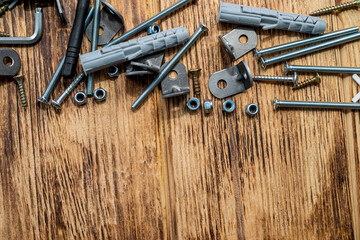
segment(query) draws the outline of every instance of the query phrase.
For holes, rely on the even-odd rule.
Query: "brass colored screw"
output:
[[[20,94],[21,101],[24,108],[26,111],[27,106],[27,102],[25,93],[23,85],[23,81],[24,77],[23,75],[17,75],[19,76],[15,76],[13,79],[17,82]]]
[[[317,75],[311,79],[305,81],[297,84],[293,87],[293,90],[296,90],[307,87],[307,86],[316,85],[321,83],[321,78],[319,74],[317,72]]]
[[[193,82],[194,96],[198,98],[200,98],[201,92],[201,90],[199,80],[199,76],[202,69],[192,69],[194,70],[189,70],[190,75],[191,74]]]
[[[0,32],[0,37],[8,37],[11,35],[9,34],[4,32]]]
[[[314,16],[316,15],[320,15],[333,12],[337,10],[341,10],[352,7],[359,6],[360,4],[360,0],[354,0],[356,1],[349,2],[339,5],[326,8],[321,9],[309,14]]]
[[[0,7],[0,14],[2,14],[8,9],[9,5],[10,4],[6,4]]]

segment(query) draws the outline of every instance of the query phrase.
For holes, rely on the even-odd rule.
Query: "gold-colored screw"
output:
[[[189,70],[190,75],[191,74],[193,82],[194,96],[198,98],[200,98],[201,92],[201,90],[199,80],[199,76],[202,69],[192,69],[194,70]]]
[[[0,7],[0,14],[2,14],[8,9],[9,5],[10,4],[6,4]]]
[[[0,32],[0,37],[8,37],[11,35],[9,34],[4,32]]]
[[[360,0],[354,0],[356,1],[348,2],[343,4],[330,7],[321,9],[316,11],[312,13],[309,14],[313,16],[325,14],[333,12],[337,10],[341,10],[352,7],[359,6],[360,4]]]
[[[23,81],[24,77],[23,75],[18,75],[13,78],[17,83],[19,89],[21,101],[24,108],[26,111],[27,105],[27,101],[23,85]]]
[[[307,87],[307,86],[316,85],[321,83],[321,78],[319,74],[317,73],[318,74],[314,77],[310,79],[300,83],[297,83],[294,87],[293,85],[293,90],[296,90]]]

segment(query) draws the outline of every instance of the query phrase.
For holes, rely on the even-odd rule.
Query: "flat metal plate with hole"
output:
[[[17,52],[11,49],[0,49],[0,75],[3,76],[8,76],[12,77],[16,75],[17,75],[20,70],[21,66],[21,60]]]
[[[108,44],[114,37],[118,32],[124,28],[124,23],[123,16],[111,5],[104,0],[102,0],[103,8],[100,13],[100,27],[103,31],[103,32],[99,37],[98,45],[101,46]],[[92,40],[93,21],[91,21],[86,30],[86,35],[90,42]]]
[[[162,90],[163,98],[169,98],[184,95],[190,93],[190,89],[187,72],[185,65],[180,62],[174,67],[173,71],[177,74],[176,78],[172,79],[169,74],[162,82],[161,85]],[[167,63],[162,66],[165,67]]]
[[[238,59],[246,54],[256,48],[258,42],[258,38],[256,33],[254,29],[245,27],[240,27],[233,30],[229,33],[224,36],[219,36],[219,37],[221,41],[224,45],[226,50],[231,56],[234,60],[238,60]]]
[[[253,86],[253,81],[251,73],[247,64],[244,60],[237,65],[233,67],[214,73],[211,77],[209,81],[209,87],[210,91],[215,97],[219,99],[223,99],[240,93],[245,91]],[[226,86],[222,87],[218,87],[221,82],[225,82]]]

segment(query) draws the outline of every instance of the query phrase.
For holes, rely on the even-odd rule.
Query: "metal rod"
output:
[[[189,40],[180,50],[173,58],[164,68],[157,77],[149,86],[138,98],[131,107],[136,110],[147,97],[155,88],[156,86],[160,84],[163,80],[172,70],[178,62],[182,56],[183,56],[202,34],[205,31],[209,29],[206,26],[201,23],[199,28],[193,35]]]
[[[59,81],[61,76],[63,65],[64,67],[65,60],[65,56],[64,56],[61,61],[51,80],[48,85],[44,93],[41,97],[36,100],[39,102],[47,105],[50,103],[48,103],[50,96],[54,89],[56,85]],[[89,11],[88,15],[85,22],[85,28],[90,24],[92,17],[94,13],[94,8],[91,7]]]
[[[181,7],[185,5],[190,2],[195,2],[198,0],[182,0],[164,10],[159,13],[148,20],[142,23],[136,27],[123,34],[123,35],[115,39],[103,47],[109,47],[116,44],[120,43],[130,38],[143,30],[144,30],[150,26],[157,21],[165,17]]]
[[[359,32],[359,27],[351,27],[353,28],[349,28],[341,30],[328,33],[314,37],[309,38],[297,41],[284,44],[264,49],[259,50],[257,49],[254,50],[254,56],[258,59],[262,56],[270,54],[287,50],[319,42],[332,39],[335,38]]]
[[[276,97],[274,100],[274,108],[275,110],[279,108],[300,108],[321,109],[341,109],[356,110],[360,110],[360,104],[358,103],[351,103],[331,102],[314,102],[294,101],[288,101],[278,100]]]
[[[290,65],[287,63],[286,62],[284,69],[285,69],[285,73],[287,74],[290,72],[308,72],[327,73],[337,73],[356,74],[360,74],[360,68],[352,67],[340,67],[320,66],[314,66],[294,65]]]
[[[96,51],[98,46],[99,36],[100,15],[100,0],[95,0],[94,11],[93,26],[92,30],[92,34],[91,51]],[[94,73],[90,73],[88,76],[87,83],[87,94],[88,96],[92,96],[94,91]]]
[[[325,42],[305,48],[288,53],[277,56],[267,59],[265,59],[261,58],[261,64],[263,69],[264,69],[269,65],[284,61],[301,56],[318,51],[333,47],[342,44],[350,42],[356,40],[360,38],[360,33],[355,33],[357,34],[354,34],[343,37],[329,41]]]

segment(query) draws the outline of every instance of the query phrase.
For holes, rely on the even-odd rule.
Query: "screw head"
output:
[[[51,100],[51,105],[55,108],[59,110],[62,108],[61,104],[54,100]]]
[[[287,62],[286,61],[284,68],[285,75],[288,75],[290,71],[289,67],[289,63]]]
[[[277,110],[279,106],[279,102],[277,98],[274,98],[273,107],[274,105],[274,110]]]
[[[267,66],[267,64],[264,58],[262,57],[260,57],[260,61],[262,69],[265,70]]]
[[[47,99],[43,97],[41,97],[36,100],[40,103],[46,104],[44,105],[49,105],[49,103]]]
[[[258,60],[260,60],[260,56],[261,57],[259,53],[259,51],[256,47],[253,51],[253,53],[254,57]]]
[[[191,70],[187,71],[194,77],[198,77],[202,69],[193,69]]]
[[[293,86],[296,86],[298,83],[299,76],[298,75],[295,71],[294,73],[293,80]]]

